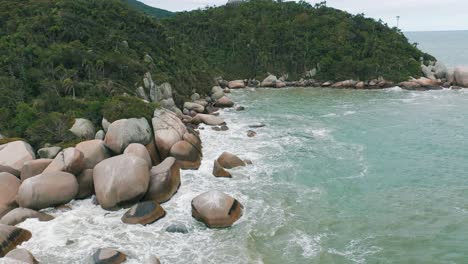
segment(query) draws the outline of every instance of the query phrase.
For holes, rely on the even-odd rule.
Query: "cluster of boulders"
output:
[[[122,223],[146,225],[151,224],[164,217],[167,213],[161,205],[170,200],[177,192],[181,184],[181,169],[197,170],[200,166],[202,158],[202,143],[196,128],[202,123],[211,126],[225,126],[225,121],[216,115],[216,110],[220,107],[232,107],[234,103],[224,94],[230,91],[216,86],[209,97],[202,99],[195,92],[191,102],[184,103],[184,112],[189,111],[189,116],[179,115],[173,111],[164,108],[156,109],[151,122],[144,118],[119,119],[111,123],[104,118],[102,122],[102,128],[97,132],[93,123],[85,119],[76,119],[70,131],[84,140],[74,147],[64,148],[47,145],[35,152],[26,141],[13,141],[0,146],[0,256],[20,260],[27,263],[37,263],[34,257],[24,249],[12,250],[18,245],[31,238],[31,232],[14,226],[28,219],[34,218],[40,221],[52,221],[54,217],[39,210],[47,208],[62,206],[75,199],[86,199],[94,196],[94,202],[106,210],[114,210],[131,207],[122,217]],[[242,216],[243,207],[235,198],[218,191],[209,191],[194,198],[192,202],[192,216],[207,226],[216,228],[229,227]],[[215,161],[214,170],[218,170],[222,177],[232,177],[227,170],[240,166],[245,166],[246,162],[234,155],[226,152]],[[104,248],[99,250],[91,257],[94,263],[120,263],[126,260],[125,254],[114,249]],[[189,232],[186,228],[175,225],[168,228],[168,232]],[[149,88],[154,89],[150,76],[146,76]],[[159,263],[156,257],[147,263]],[[156,89],[156,98],[164,98],[159,96]]]

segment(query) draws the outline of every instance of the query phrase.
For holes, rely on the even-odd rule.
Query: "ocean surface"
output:
[[[19,225],[32,231],[34,237],[22,246],[28,249],[43,263],[89,263],[89,257],[100,247],[114,247],[126,253],[130,264],[142,263],[150,255],[157,255],[163,263],[199,263],[208,264],[262,263],[271,264],[298,263],[342,264],[349,263],[410,263],[439,264],[468,263],[468,89],[419,92],[402,90],[396,87],[379,91],[287,88],[283,89],[249,89],[233,91],[230,97],[237,103],[246,107],[245,111],[237,112],[232,109],[221,110],[221,115],[227,122],[230,129],[225,132],[217,132],[208,127],[201,131],[205,156],[199,171],[183,171],[181,188],[172,200],[162,205],[168,215],[149,227],[123,225],[120,219],[125,211],[108,212],[92,204],[90,200],[72,202],[69,209],[47,210],[57,218],[49,223],[29,220]],[[191,217],[191,201],[196,195],[209,190],[221,190],[237,198],[245,207],[244,216],[230,229],[209,229]],[[252,166],[233,170],[233,179],[220,179],[212,176],[213,161],[225,150],[254,161]],[[183,223],[190,229],[188,234],[168,233],[164,229],[172,223]],[[254,129],[258,134],[253,138],[246,137],[249,125],[264,123],[266,127]]]
[[[418,47],[422,50],[432,55],[444,63],[449,67],[455,67],[461,65],[468,65],[468,30],[466,31],[443,31],[421,32],[405,32],[405,34],[411,43],[418,43]]]

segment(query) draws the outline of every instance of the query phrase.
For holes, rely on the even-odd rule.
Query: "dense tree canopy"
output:
[[[218,7],[178,14],[175,18],[165,21],[177,35],[180,42],[191,43],[193,48],[207,59],[210,65],[222,71],[225,77],[230,79],[264,77],[267,71],[278,74],[287,73],[294,78],[301,78],[306,71],[315,68],[319,69],[318,78],[324,80],[342,80],[351,78],[365,80],[382,76],[393,81],[402,80],[420,74],[419,59],[424,54],[413,45],[409,44],[402,32],[395,28],[390,28],[381,22],[359,15],[354,15],[328,7],[323,3],[313,6],[303,1],[298,3],[268,0],[250,0],[241,4]]]
[[[171,17],[175,15],[175,13],[166,10],[153,7],[147,5],[139,1],[135,0],[122,0],[134,8],[140,10],[149,15],[153,16],[157,18],[162,18]]]

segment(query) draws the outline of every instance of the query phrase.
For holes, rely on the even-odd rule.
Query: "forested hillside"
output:
[[[162,18],[171,17],[175,15],[174,13],[167,10],[157,8],[149,6],[137,0],[122,0],[134,8],[138,9],[149,15],[153,16],[157,18]]]
[[[221,70],[227,79],[264,77],[266,72],[279,74],[288,73],[293,78],[301,78],[305,72],[314,68],[319,69],[317,78],[324,80],[342,80],[351,78],[365,80],[382,76],[388,79],[396,81],[420,74],[419,59],[424,54],[407,41],[406,37],[397,28],[390,28],[381,22],[359,15],[354,15],[328,7],[323,3],[312,6],[304,1],[299,3],[268,0],[252,0],[239,4],[182,13],[166,22],[178,36],[178,41],[188,43],[200,54],[207,59],[211,66]]]

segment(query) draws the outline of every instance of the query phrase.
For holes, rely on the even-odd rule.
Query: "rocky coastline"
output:
[[[184,102],[182,109],[177,108],[173,98],[171,86],[167,83],[157,86],[149,73],[144,76],[144,87],[138,87],[137,93],[142,100],[158,102],[162,107],[155,109],[152,119],[138,118],[120,119],[110,123],[104,116],[99,128],[87,119],[77,118],[69,131],[83,140],[73,147],[63,149],[57,146],[46,146],[36,151],[25,140],[14,140],[0,145],[0,257],[25,263],[38,263],[34,256],[25,249],[14,249],[32,237],[31,232],[15,226],[31,217],[40,221],[53,221],[54,217],[40,211],[47,208],[66,206],[71,200],[90,199],[105,212],[127,208],[121,219],[123,225],[151,225],[172,212],[164,210],[164,204],[176,194],[181,184],[181,170],[198,170],[203,158],[203,145],[199,135],[205,125],[216,131],[224,131],[230,129],[217,110],[224,108],[233,108],[239,112],[245,108],[235,104],[229,97],[230,89],[242,89],[248,87],[275,88],[294,87],[325,87],[341,89],[381,89],[397,86],[410,90],[423,90],[468,87],[468,67],[459,67],[451,71],[435,63],[428,66],[422,64],[422,72],[427,76],[397,84],[380,78],[368,81],[349,80],[338,82],[325,81],[321,82],[311,79],[288,81],[287,75],[278,78],[270,74],[261,82],[254,80],[238,80],[228,81],[218,78],[209,96],[204,97],[194,92],[188,101]],[[217,190],[206,190],[194,198],[190,204],[192,217],[210,228],[228,228],[243,216],[244,207],[236,198]],[[213,163],[212,177],[232,178],[231,169],[251,165],[251,161],[242,159],[232,153],[224,152]],[[120,251],[112,248],[98,248],[92,256],[86,256],[94,263],[123,263],[127,257],[124,250]],[[246,132],[245,137],[256,137],[255,128],[265,126],[259,123]],[[146,263],[160,263],[156,256],[151,256]],[[175,227],[176,232],[187,232],[186,227]]]

